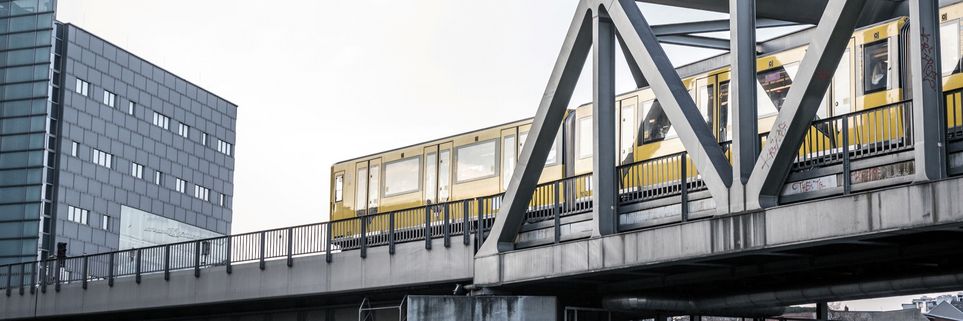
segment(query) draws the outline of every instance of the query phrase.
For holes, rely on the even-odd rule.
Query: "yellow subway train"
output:
[[[499,194],[505,191],[532,123],[530,118],[338,162],[331,167],[330,217],[331,221]],[[853,35],[834,75],[829,89],[797,158],[798,163],[816,162],[830,151],[855,144],[885,149],[907,143],[911,138],[906,121],[910,111],[908,105],[904,108],[909,80],[905,49],[908,45],[908,18],[900,17],[858,29]],[[640,172],[660,172],[659,166],[678,167],[689,162],[683,158],[665,162],[650,161],[685,151],[651,89],[643,88],[616,96],[617,122],[615,130],[619,165],[623,165],[621,191],[638,190],[651,186],[679,182],[680,174],[644,175]],[[592,105],[586,104],[568,111],[562,127],[555,140],[540,179],[543,183],[590,173],[592,169]],[[757,95],[760,135],[769,131],[784,101],[806,50],[805,45],[759,56],[757,63]],[[961,54],[961,23],[963,8],[963,2],[940,10],[943,87],[946,97],[948,127],[963,128]],[[730,68],[724,67],[687,76],[683,80],[703,117],[722,145],[730,140],[732,131],[729,95]],[[425,224],[423,219],[394,224],[399,228]],[[369,222],[368,229],[383,229],[386,223]],[[346,230],[336,233],[336,237],[359,232]],[[693,168],[685,175],[690,179],[697,175]]]

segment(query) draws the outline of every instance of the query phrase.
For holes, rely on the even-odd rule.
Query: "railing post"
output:
[[[225,271],[227,274],[231,274],[233,269],[232,262],[232,236],[229,235],[225,237],[226,242],[225,247]]]
[[[19,293],[22,297],[25,291],[24,284],[26,280],[25,281],[26,264],[28,264],[29,263],[24,263],[20,265],[20,276]]]
[[[86,290],[88,286],[89,258],[89,256],[83,256],[82,263],[82,288]]]
[[[470,207],[470,200],[462,200],[463,210],[463,218],[462,227],[463,245],[470,245]]]
[[[425,249],[429,250],[432,248],[431,243],[432,239],[431,222],[431,218],[430,216],[433,205],[425,206],[424,236],[425,242]]]
[[[287,266],[292,268],[293,264],[293,227],[289,227],[287,230]]]
[[[42,261],[36,261],[32,263],[31,264],[31,272],[30,289],[30,293],[35,295],[36,291],[36,287],[34,281],[35,280],[39,281],[38,272],[40,268],[39,264],[40,265]]]
[[[389,230],[388,239],[389,251],[389,255],[395,254],[395,216],[396,212],[388,212],[389,220]]]
[[[194,274],[195,278],[199,278],[200,276],[200,268],[201,262],[200,258],[201,254],[201,241],[195,241],[194,244],[194,253]]]
[[[476,239],[476,245],[475,249],[478,250],[484,242],[484,213],[483,215],[484,208],[484,204],[483,198],[476,198],[477,206],[477,210],[476,214],[477,218],[475,231]]]
[[[170,277],[170,245],[165,245],[164,248],[164,279],[165,281],[169,281]]]
[[[359,238],[360,246],[360,258],[366,258],[367,254],[367,215],[366,215],[359,218],[360,230],[360,240]]]
[[[138,284],[142,283],[141,282],[141,271],[142,251],[139,247],[135,252],[136,254],[135,269],[135,282]]]
[[[560,181],[555,181],[553,188],[553,206],[552,208],[554,220],[554,243],[556,244],[560,243],[561,239],[560,221],[561,211],[559,199],[560,192],[559,191],[560,185]]]
[[[851,169],[849,147],[849,115],[844,115],[842,119],[842,124],[843,166],[843,171],[842,175],[843,181],[843,191],[844,195],[851,193]]]
[[[680,158],[681,166],[680,172],[681,196],[681,221],[684,222],[688,221],[689,217],[688,190],[688,176],[687,169],[688,165],[687,158],[687,152],[683,151]]]
[[[6,296],[11,296],[12,276],[13,269],[12,268],[13,264],[9,264],[8,266],[7,264],[7,276],[5,292],[6,292]]]
[[[108,285],[109,287],[113,287],[114,283],[115,273],[115,261],[116,253],[118,252],[112,252],[109,256],[108,278]]]
[[[266,266],[265,261],[265,236],[266,236],[264,231],[259,232],[259,269],[261,270],[265,270]]]
[[[325,259],[327,263],[332,262],[332,257],[331,248],[333,240],[332,231],[332,222],[328,221],[325,225],[326,235],[325,234],[326,242],[325,246],[326,248],[326,257]]]
[[[49,267],[50,261],[41,259],[40,272],[41,277],[40,278],[41,282],[40,289],[41,293],[46,293],[49,280],[48,281]]]
[[[450,211],[449,213],[451,203],[445,203],[443,209],[444,210],[443,215],[443,221],[444,219],[443,225],[444,245],[445,249],[450,247],[450,236],[451,232],[450,223]]]

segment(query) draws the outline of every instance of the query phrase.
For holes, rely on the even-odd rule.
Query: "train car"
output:
[[[501,125],[344,161],[333,165],[331,171],[331,219],[335,220],[467,199],[492,196],[504,192],[531,124],[531,119]],[[853,35],[835,73],[829,88],[797,157],[798,166],[815,166],[837,161],[840,148],[875,155],[898,151],[911,140],[910,126],[903,126],[911,110],[906,102],[909,88],[906,50],[909,21],[903,16],[858,29]],[[643,88],[616,96],[617,121],[615,130],[622,193],[639,193],[638,201],[677,195],[678,189],[659,189],[653,187],[678,185],[684,175],[687,184],[698,190],[699,178],[689,159],[682,154],[685,150],[651,89]],[[586,104],[569,110],[540,179],[542,183],[592,173],[592,104]],[[805,45],[760,56],[757,61],[757,106],[761,147],[766,148],[764,140],[785,100],[806,51]],[[947,122],[951,132],[963,136],[962,92],[960,20],[963,16],[963,3],[941,8],[941,41],[943,88],[946,94]],[[723,67],[687,76],[683,80],[707,124],[727,152],[732,135],[729,89],[730,69]],[[592,195],[589,179],[584,185],[564,187],[581,200]],[[411,221],[412,226],[426,223],[424,219]],[[543,205],[533,201],[533,209]]]

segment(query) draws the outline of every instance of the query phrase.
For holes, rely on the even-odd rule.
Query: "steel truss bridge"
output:
[[[775,0],[657,0],[641,1],[729,13],[732,19],[650,27],[634,0],[580,0],[506,193],[346,219],[158,246],[0,266],[0,315],[4,318],[124,318],[195,319],[251,313],[290,319],[403,318],[407,294],[450,294],[456,288],[475,295],[535,295],[556,297],[560,311],[613,311],[635,316],[702,315],[768,316],[773,309],[795,304],[820,303],[817,318],[826,319],[824,302],[963,288],[963,178],[954,175],[963,173],[963,128],[947,127],[946,115],[963,115],[959,105],[947,107],[941,86],[926,79],[939,79],[939,48],[918,44],[939,42],[938,1],[834,0],[781,1]],[[614,62],[616,45],[624,52],[638,87],[652,87],[687,151],[616,167],[615,132],[595,130],[594,172],[538,185],[539,175],[568,106],[577,78],[591,51],[593,71],[593,128],[615,128]],[[824,76],[833,73],[855,28],[904,14],[909,16],[911,96],[903,101],[878,108],[812,121],[829,85]],[[671,65],[660,43],[729,49],[729,53],[702,63],[731,66],[733,140],[719,144],[681,81],[680,71]],[[772,130],[760,136],[756,115],[755,63],[758,52],[794,44],[810,44]],[[756,43],[755,29],[803,23],[816,25],[793,38]],[[830,128],[828,144],[800,154],[812,127]],[[870,119],[890,119],[875,130],[889,134],[882,138],[848,128]],[[691,34],[729,30],[730,40],[709,39]],[[676,177],[654,185],[645,183],[649,177]]]

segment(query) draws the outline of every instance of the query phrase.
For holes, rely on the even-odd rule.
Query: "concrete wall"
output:
[[[476,297],[458,296],[408,296],[407,317],[409,321],[503,321],[556,321],[556,299],[552,297],[510,296],[480,296]]]
[[[749,250],[765,250],[805,243],[829,242],[835,239],[853,238],[887,232],[955,226],[963,223],[963,204],[959,200],[963,193],[963,179],[958,178],[931,183],[903,186],[776,207],[760,212],[689,222],[536,248],[507,252],[492,256],[475,258],[475,285],[492,286],[658,264],[681,260],[691,260],[728,255]]]
[[[468,281],[472,278],[472,266],[473,246],[454,241],[451,248],[445,248],[441,239],[435,239],[431,250],[425,250],[423,241],[399,244],[394,255],[388,255],[386,246],[369,249],[367,259],[360,258],[358,251],[335,253],[331,263],[326,263],[324,254],[296,258],[293,267],[288,267],[285,260],[268,261],[265,271],[260,270],[257,262],[233,266],[233,274],[227,274],[224,267],[203,269],[200,278],[195,278],[193,270],[171,272],[170,281],[165,281],[162,274],[143,275],[142,284],[137,284],[131,276],[116,279],[114,287],[109,287],[106,281],[91,282],[85,291],[79,283],[64,285],[58,294],[51,285],[45,293],[19,295],[15,293],[10,297],[0,297],[0,319],[74,315],[139,309],[143,310],[299,296],[333,294],[355,291],[407,287],[426,284]]]

